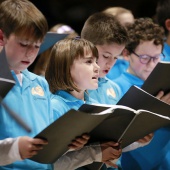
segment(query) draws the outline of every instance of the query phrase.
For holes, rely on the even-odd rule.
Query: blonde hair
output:
[[[129,24],[134,22],[134,17],[132,11],[122,7],[111,7],[107,8],[102,12],[110,14],[116,18],[123,26],[125,26]]]
[[[108,7],[110,8],[106,8],[106,9],[102,11],[108,13],[116,17],[121,14],[125,13],[129,13],[133,15],[132,12],[132,11],[122,7]]]

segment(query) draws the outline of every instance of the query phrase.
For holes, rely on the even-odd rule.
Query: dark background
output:
[[[49,27],[50,27],[58,23],[64,23],[69,25],[79,33],[80,33],[81,30],[85,21],[89,16],[90,15],[96,12],[101,11],[108,7],[115,6],[121,6],[125,8],[130,9],[136,18],[143,17],[153,17],[155,14],[156,5],[158,0],[31,0],[37,7],[46,17],[48,21]]]
[[[45,16],[48,22],[50,28],[55,25],[59,23],[64,23],[71,26],[79,35],[80,33],[84,23],[89,16],[94,13],[97,12],[101,11],[108,7],[119,6],[126,8],[132,11],[133,14],[135,18],[144,17],[149,17],[154,18],[157,2],[159,0],[30,0]],[[32,72],[39,57],[39,55],[34,62],[28,69]]]

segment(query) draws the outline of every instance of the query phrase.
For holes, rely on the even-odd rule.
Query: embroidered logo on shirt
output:
[[[38,86],[37,87],[33,87],[31,90],[32,95],[35,95],[44,96],[44,92],[42,88],[43,87]]]
[[[116,95],[115,91],[111,88],[109,89],[107,89],[107,93],[108,97],[109,95],[113,97],[114,99],[116,96]]]

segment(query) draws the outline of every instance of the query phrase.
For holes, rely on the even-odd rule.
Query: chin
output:
[[[95,86],[87,89],[92,90],[96,90],[98,87],[98,85]]]

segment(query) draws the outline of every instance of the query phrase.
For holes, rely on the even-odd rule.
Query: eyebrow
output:
[[[106,54],[113,55],[109,52],[105,52],[103,53],[108,53]]]
[[[94,59],[98,57],[93,56],[91,57],[86,57],[88,58],[84,57],[82,58],[84,59]]]

